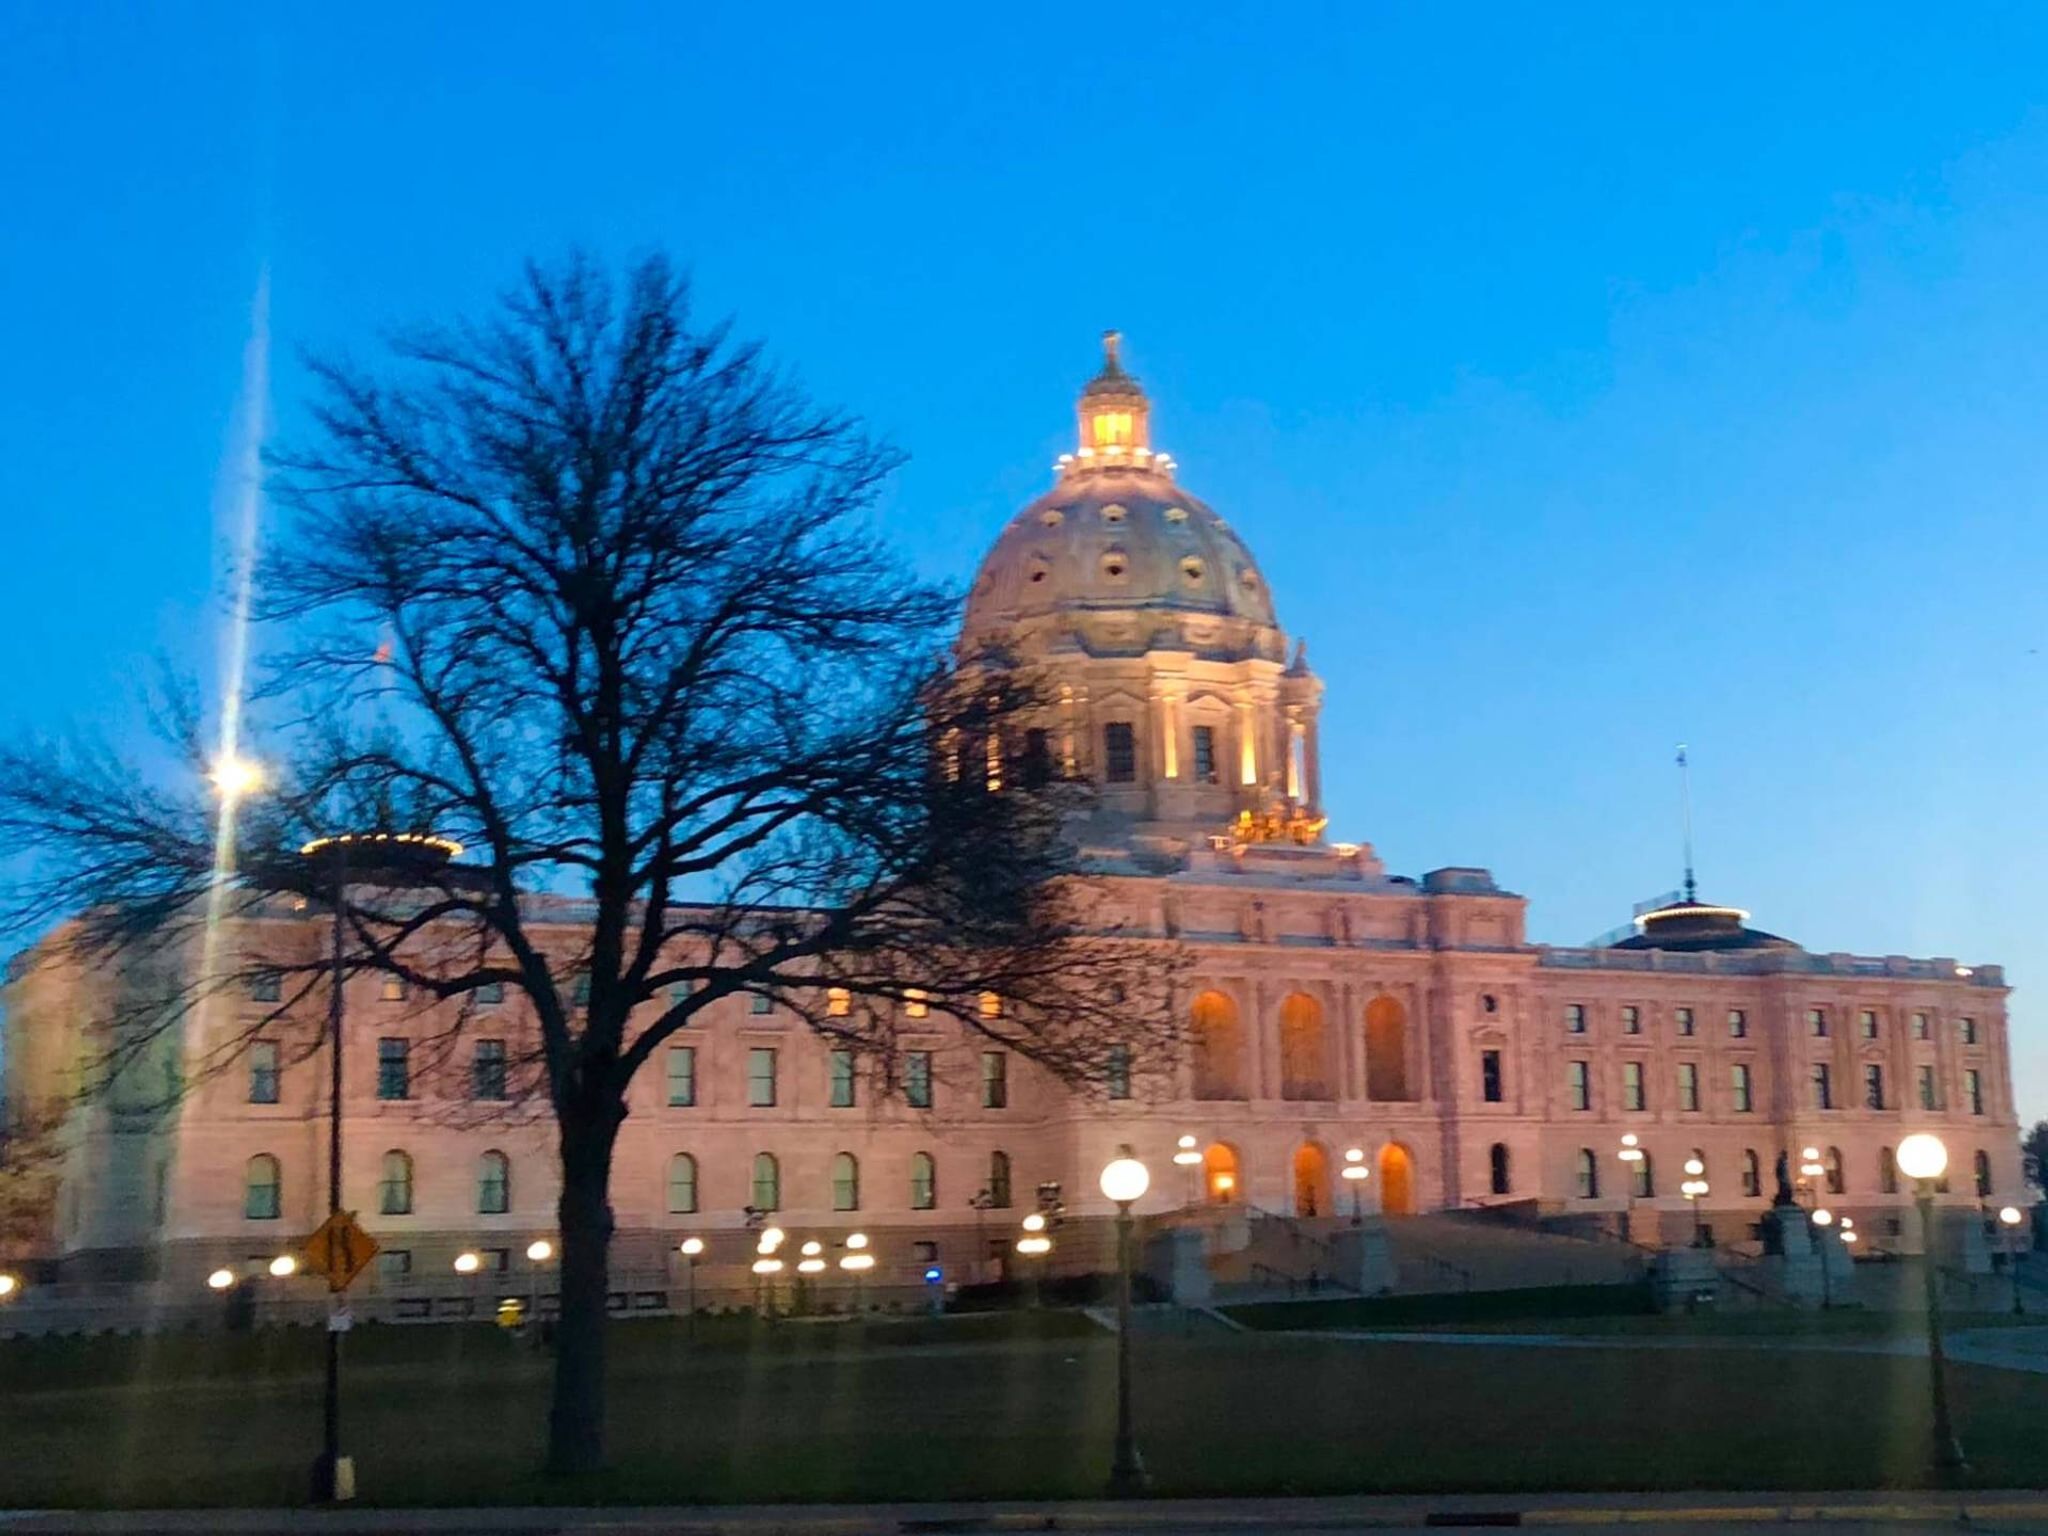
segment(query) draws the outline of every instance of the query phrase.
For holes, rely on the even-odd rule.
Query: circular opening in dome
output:
[[[1035,584],[1043,583],[1049,575],[1049,567],[1042,562],[1034,564],[1029,570],[1028,579],[1030,583]]]
[[[1049,508],[1042,513],[1040,519],[1043,525],[1049,528],[1060,526],[1064,520],[1064,515],[1062,511],[1056,508]]]
[[[1102,508],[1101,515],[1104,522],[1112,524],[1118,524],[1124,522],[1127,516],[1127,510],[1120,504],[1111,504]]]
[[[1249,568],[1245,568],[1240,573],[1240,582],[1248,590],[1256,590],[1260,584],[1258,574]]]
[[[1113,552],[1103,557],[1101,568],[1104,576],[1112,581],[1120,581],[1125,577],[1128,568],[1125,556],[1120,552]]]
[[[1186,522],[1188,515],[1186,509],[1177,505],[1165,507],[1162,514],[1165,521],[1176,524],[1181,524]]]
[[[1182,561],[1180,567],[1183,576],[1191,583],[1199,583],[1205,575],[1205,567],[1200,559],[1189,557]]]

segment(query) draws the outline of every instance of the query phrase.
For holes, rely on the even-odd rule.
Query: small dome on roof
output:
[[[1622,950],[1659,950],[1683,952],[1753,950],[1796,950],[1802,947],[1786,938],[1744,926],[1750,914],[1742,909],[1715,905],[1688,897],[1640,914],[1634,919],[1638,932],[1610,946]]]

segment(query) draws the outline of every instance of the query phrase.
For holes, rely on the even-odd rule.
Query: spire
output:
[[[1681,782],[1683,855],[1684,878],[1683,885],[1683,899],[1689,903],[1696,901],[1696,885],[1694,864],[1689,762],[1687,744],[1679,743],[1677,750],[1676,763],[1680,770]]]

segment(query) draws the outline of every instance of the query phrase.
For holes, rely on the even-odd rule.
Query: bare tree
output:
[[[911,576],[870,529],[866,513],[898,457],[845,416],[821,409],[722,326],[694,325],[686,285],[662,259],[645,260],[616,285],[586,259],[526,276],[484,320],[403,336],[381,372],[321,362],[313,440],[277,457],[273,493],[295,516],[257,584],[273,661],[257,701],[281,791],[246,803],[230,905],[243,914],[305,885],[290,852],[310,836],[369,828],[435,831],[468,845],[463,861],[390,890],[351,882],[343,896],[349,965],[400,976],[427,999],[461,999],[498,986],[524,992],[538,1021],[537,1074],[559,1133],[561,1306],[548,1464],[569,1473],[603,1464],[610,1167],[632,1077],[672,1034],[724,998],[764,994],[849,1047],[887,1059],[905,1014],[947,1018],[1081,1086],[1155,1059],[1171,1046],[1173,954],[1118,927],[1062,832],[1087,792],[1046,772],[1043,689],[1000,656],[950,657],[953,596]],[[207,807],[106,753],[66,754],[31,744],[0,754],[0,825],[53,873],[16,900],[24,921],[83,907],[77,943],[103,959],[221,908]],[[317,985],[318,955],[263,956],[289,994]],[[575,902],[577,944],[535,918]]]

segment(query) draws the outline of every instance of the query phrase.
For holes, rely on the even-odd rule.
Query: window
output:
[[[509,1160],[502,1152],[493,1150],[484,1152],[479,1160],[477,1187],[477,1213],[487,1215],[506,1214],[510,1209],[509,1186],[510,1175]]]
[[[1881,1110],[1885,1108],[1883,1069],[1880,1063],[1866,1063],[1864,1067],[1864,1099],[1866,1109]]]
[[[252,1001],[261,1002],[277,1002],[281,1000],[281,977],[276,971],[263,971],[254,975],[249,982],[249,995]]]
[[[377,1097],[381,1100],[400,1101],[409,1099],[409,1046],[406,1040],[386,1037],[379,1040],[378,1055]]]
[[[780,1185],[779,1162],[772,1153],[762,1152],[755,1155],[752,1172],[752,1207],[759,1211],[773,1212],[780,1209]]]
[[[1977,1022],[1973,1017],[1964,1017],[1959,1019],[1958,1026],[1961,1042],[1965,1046],[1976,1046],[1979,1042]]]
[[[982,1107],[992,1109],[1006,1108],[1008,1103],[1007,1082],[1007,1055],[1002,1052],[984,1052],[981,1057]]]
[[[1509,1149],[1504,1143],[1493,1143],[1489,1153],[1490,1189],[1492,1194],[1503,1195],[1511,1193],[1511,1170]]]
[[[672,1046],[667,1049],[665,1057],[666,1101],[669,1107],[695,1107],[697,1099],[696,1048],[691,1046]]]
[[[1632,1163],[1632,1186],[1634,1198],[1649,1199],[1654,1197],[1653,1159],[1648,1152],[1644,1151],[1641,1157]]]
[[[1751,1112],[1753,1108],[1751,1074],[1749,1064],[1737,1063],[1731,1066],[1731,1108],[1736,1112]]]
[[[407,986],[403,978],[395,975],[387,975],[380,980],[380,1001],[404,1001],[408,994]]]
[[[1022,769],[1022,780],[1027,787],[1038,788],[1048,783],[1052,777],[1052,767],[1048,733],[1044,728],[1033,727],[1025,730]]]
[[[1192,729],[1193,776],[1196,782],[1208,784],[1218,783],[1219,778],[1215,747],[1214,727],[1206,725],[1196,725]]]
[[[248,1102],[255,1104],[275,1104],[279,1102],[278,1046],[273,1042],[259,1041],[251,1045],[249,1055],[249,1073]]]
[[[1503,1101],[1503,1084],[1501,1052],[1497,1049],[1482,1050],[1481,1062],[1482,1072],[1482,1098],[1484,1102],[1498,1103]]]
[[[1988,1153],[1981,1150],[1974,1154],[1973,1165],[1976,1195],[1980,1198],[1988,1198],[1993,1192],[1992,1170]]]
[[[1700,1106],[1699,1070],[1697,1063],[1683,1062],[1678,1064],[1677,1071],[1678,1106],[1681,1111],[1697,1112]]]
[[[393,1284],[409,1278],[412,1272],[412,1255],[410,1250],[390,1249],[381,1249],[377,1257],[379,1280],[385,1284]]]
[[[922,989],[912,988],[906,990],[904,997],[904,1007],[907,1018],[923,1018],[929,1015],[929,1005],[928,994]]]
[[[915,1210],[931,1210],[936,1208],[937,1201],[935,1160],[928,1152],[918,1152],[912,1155],[910,1180],[911,1188],[911,1208]]]
[[[1578,1003],[1565,1004],[1564,1019],[1567,1034],[1583,1034],[1587,1032],[1587,1014],[1585,1005]]]
[[[1859,1033],[1863,1040],[1876,1040],[1879,1036],[1878,1016],[1875,1010],[1866,1009],[1859,1011]]]
[[[850,1015],[851,1001],[850,992],[845,987],[828,987],[827,996],[827,1016],[842,1017]]]
[[[506,1043],[503,1039],[481,1039],[477,1041],[472,1066],[472,1096],[480,1100],[505,1100],[508,1094]]]
[[[1645,1107],[1645,1100],[1642,1063],[1638,1061],[1629,1061],[1622,1064],[1623,1108],[1630,1111],[1642,1111]]]
[[[1934,1067],[1930,1065],[1920,1065],[1917,1070],[1917,1086],[1919,1107],[1924,1110],[1934,1110],[1939,1109],[1936,1077]]]
[[[828,1107],[839,1108],[855,1107],[857,1099],[856,1075],[854,1053],[847,1049],[835,1049],[830,1052],[828,1070]]]
[[[281,1166],[278,1158],[269,1154],[258,1154],[250,1158],[246,1166],[244,1213],[246,1220],[275,1220],[281,1217]]]
[[[1915,1012],[1912,1016],[1912,1035],[1915,1040],[1926,1040],[1930,1038],[1930,1016],[1925,1012]]]
[[[379,1196],[379,1212],[385,1215],[407,1215],[412,1213],[414,1194],[412,1159],[404,1151],[392,1150],[383,1155]]]
[[[1727,1016],[1728,1032],[1730,1038],[1747,1038],[1747,1026],[1746,1015],[1743,1010],[1734,1009],[1729,1011]]]
[[[1888,1145],[1879,1150],[1879,1184],[1880,1192],[1886,1194],[1898,1194],[1898,1171],[1894,1149]]]
[[[859,1168],[857,1158],[851,1153],[841,1152],[835,1156],[832,1168],[832,1209],[837,1212],[852,1212],[859,1210]]]
[[[1827,1038],[1829,1033],[1827,1016],[1824,1009],[1809,1008],[1806,1015],[1809,1034],[1814,1038]]]
[[[1136,780],[1135,740],[1133,725],[1128,722],[1113,721],[1105,724],[1104,731],[1106,778],[1109,783],[1130,783]]]
[[[1680,1007],[1675,1010],[1676,1033],[1682,1037],[1692,1037],[1696,1031],[1696,1027],[1694,1010],[1689,1007]]]
[[[990,1153],[988,1186],[989,1204],[993,1209],[1009,1209],[1012,1204],[1012,1183],[1011,1162],[1008,1153],[998,1150]]]
[[[474,995],[477,1002],[483,1005],[500,1005],[505,999],[505,984],[501,981],[492,981],[480,985],[475,991]]]
[[[1810,1075],[1814,1109],[1819,1110],[1831,1110],[1835,1107],[1832,1100],[1831,1075],[1829,1064],[1822,1062],[1812,1063]]]
[[[694,992],[694,984],[690,979],[673,982],[668,989],[667,997],[671,1006],[687,1002]]]
[[[751,1107],[773,1107],[777,1101],[777,1050],[767,1047],[752,1047],[748,1054],[748,1102]]]
[[[667,1209],[670,1214],[695,1214],[698,1210],[698,1170],[695,1158],[687,1153],[676,1153],[671,1159],[668,1172]]]
[[[932,1108],[932,1057],[930,1051],[910,1051],[906,1055],[905,1098],[910,1107],[924,1109]]]
[[[1117,1044],[1110,1048],[1107,1066],[1107,1097],[1112,1100],[1128,1100],[1131,1096],[1131,1058],[1129,1045]]]
[[[1620,1011],[1621,1031],[1625,1035],[1638,1035],[1642,1032],[1640,1007],[1632,1005],[1622,1007]]]
[[[1980,1116],[1984,1114],[1984,1105],[1981,1072],[1973,1068],[1965,1070],[1964,1077],[1965,1096],[1971,1115]]]
[[[1590,1111],[1590,1082],[1587,1062],[1580,1060],[1568,1062],[1568,1099],[1570,1108],[1576,1111]]]
[[[1742,1162],[1742,1189],[1745,1196],[1753,1198],[1762,1196],[1762,1179],[1760,1159],[1756,1151],[1750,1148],[1744,1152]]]
[[[755,1016],[761,1016],[771,1014],[775,1005],[772,996],[762,993],[754,993],[749,995],[749,1013]]]
[[[588,971],[579,971],[574,976],[572,982],[572,1001],[575,1006],[584,1006],[589,1003],[591,992],[591,979]]]
[[[1845,1181],[1843,1159],[1840,1149],[1836,1147],[1828,1147],[1825,1152],[1823,1160],[1825,1172],[1825,1182],[1828,1193],[1841,1196],[1845,1191]]]
[[[1576,1173],[1577,1194],[1580,1198],[1591,1199],[1598,1197],[1598,1162],[1592,1149],[1581,1148],[1577,1156]]]
[[[983,991],[978,996],[977,1005],[979,1016],[985,1019],[994,1019],[1002,1016],[1003,1009],[1000,995],[992,991]]]

